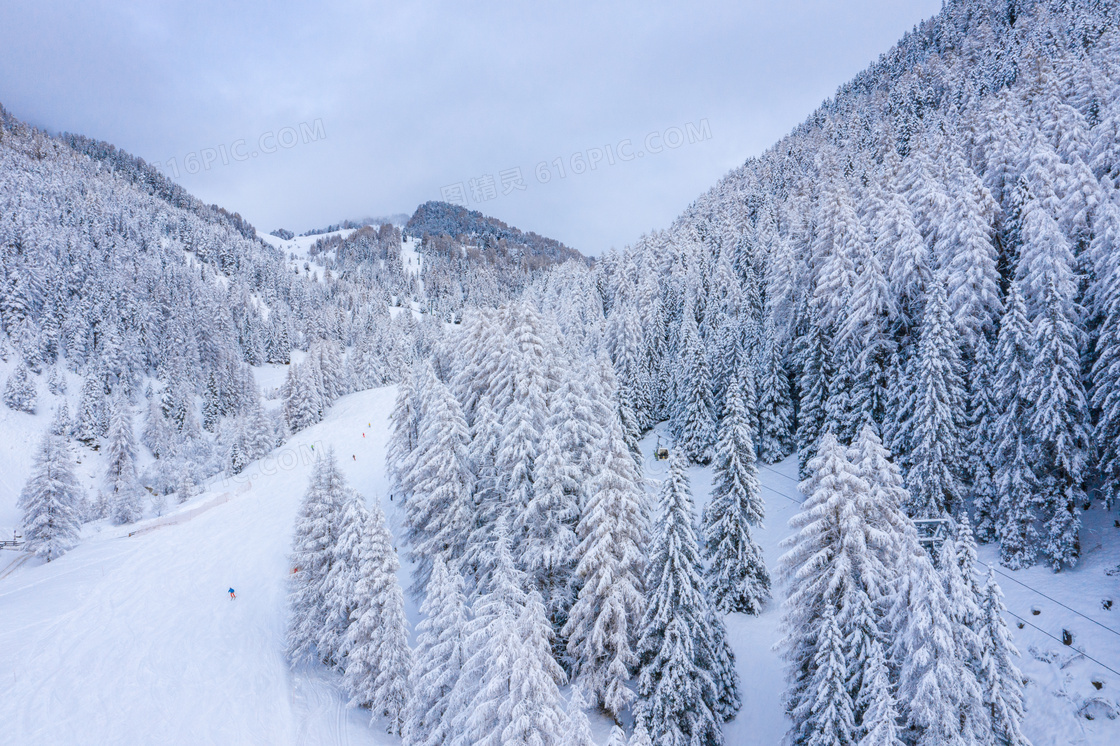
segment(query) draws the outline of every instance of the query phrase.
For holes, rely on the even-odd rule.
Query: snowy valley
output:
[[[0,744],[403,744],[407,746],[1023,746],[1120,744],[1120,5],[1114,0],[949,0],[778,142],[727,174],[665,227],[596,257],[460,205],[429,201],[408,214],[263,235],[238,213],[200,201],[144,161],[99,140],[41,130],[0,112]]]

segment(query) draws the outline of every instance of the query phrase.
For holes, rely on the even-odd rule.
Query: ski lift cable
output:
[[[1120,636],[1120,631],[1113,629],[1077,610],[1032,587],[997,568],[992,566],[981,560],[977,560],[978,563],[983,565],[1003,577],[1008,579],[1050,601],[1108,631],[1115,635]]]
[[[1115,675],[1120,676],[1120,672],[1114,669],[1089,655],[1083,650],[1072,645],[1067,646],[1085,658],[1104,668]],[[1029,621],[1009,610],[1005,612],[1014,617],[1024,624],[1030,626],[1050,638],[1064,645],[1063,641]]]
[[[976,561],[1001,576],[1052,602],[1076,615],[1109,632],[1120,637],[1120,632],[1063,603],[1043,592],[1004,572],[1000,569],[980,560]],[[766,485],[760,485],[764,488],[800,505],[804,501],[796,499],[787,494]],[[759,465],[764,469],[778,475],[792,480],[793,479],[765,465]],[[1009,611],[1014,616],[1020,620],[1021,618]]]

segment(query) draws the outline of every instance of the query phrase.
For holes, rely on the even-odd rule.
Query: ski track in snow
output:
[[[0,744],[167,744],[246,743],[321,746],[400,743],[364,710],[348,708],[337,674],[317,664],[290,668],[284,653],[288,556],[295,515],[309,479],[314,455],[333,445],[350,483],[370,501],[379,500],[399,543],[403,517],[389,496],[383,461],[395,387],[352,394],[335,403],[326,418],[232,480],[213,479],[204,493],[168,514],[196,509],[228,491],[232,498],[186,520],[127,537],[128,530],[156,525],[157,518],[127,528],[105,527],[56,562],[19,561],[17,552],[0,552],[0,636]],[[1009,610],[1058,638],[1064,628],[1074,632],[1074,646],[1120,671],[1120,634],[1114,634],[1035,594],[1034,588],[1112,629],[1120,628],[1120,579],[1103,575],[1120,561],[1120,530],[1112,526],[1113,515],[1097,509],[1085,514],[1084,559],[1079,568],[1056,575],[1040,566],[1010,575],[1025,585],[1000,577]],[[1009,618],[1027,678],[1025,731],[1036,746],[1120,743],[1120,719],[1108,719],[1107,709],[1116,708],[1120,679],[1033,628],[1017,629]],[[732,615],[725,619],[740,676],[743,708],[725,728],[727,746],[780,743],[788,725],[782,711],[783,663],[774,646],[780,636],[781,603],[775,599],[759,617]],[[759,470],[768,516],[756,536],[774,575],[788,521],[799,508],[795,458]],[[652,495],[668,467],[651,456],[657,438],[670,442],[662,424],[641,442]],[[698,515],[708,501],[712,470],[694,466],[689,472]],[[1095,697],[1100,699],[1097,720],[1076,717],[1077,709]],[[605,717],[591,717],[597,741],[606,742],[610,725]],[[416,601],[406,593],[406,610],[413,629],[420,618]],[[412,565],[402,550],[401,584],[408,589]],[[981,560],[995,562],[995,547],[980,547]],[[1115,611],[1101,609],[1103,598],[1113,598]],[[225,594],[230,585],[239,593],[234,602]]]

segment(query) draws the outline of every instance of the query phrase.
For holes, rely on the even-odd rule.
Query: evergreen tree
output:
[[[988,712],[992,733],[1000,746],[1029,746],[1029,742],[1020,730],[1023,716],[1022,689],[1022,676],[1013,660],[1020,655],[1013,643],[1004,618],[1005,607],[1002,600],[1003,594],[995,579],[994,570],[989,568],[982,602],[979,629],[981,657],[977,664],[977,674],[982,693],[983,703]]]
[[[595,742],[585,710],[588,706],[581,687],[573,684],[568,704],[565,732],[561,742],[561,746],[595,746]],[[625,736],[623,736],[623,746],[625,746]]]
[[[995,482],[998,501],[996,524],[1001,546],[1001,563],[1015,569],[1033,564],[1037,537],[1035,526],[1035,477],[1031,461],[1029,424],[1034,409],[1027,388],[1033,365],[1034,351],[1023,297],[1016,282],[1012,282],[1007,295],[1005,312],[997,341],[996,360],[997,377],[995,386],[1000,413],[997,425],[997,434]]]
[[[854,743],[855,728],[852,701],[846,682],[848,664],[845,658],[841,634],[832,604],[825,604],[813,664],[813,672],[808,682],[806,701],[811,716],[801,723],[798,736],[800,741],[811,746],[843,746]]]
[[[678,447],[695,463],[708,463],[711,459],[715,438],[711,384],[706,354],[692,313],[686,310],[681,331],[681,359],[677,379],[677,399],[674,409],[673,425]]]
[[[399,736],[404,728],[409,700],[409,674],[412,667],[412,655],[408,645],[408,623],[405,615],[403,592],[397,578],[400,566],[384,514],[379,505],[375,504],[362,522],[364,530],[358,553],[357,577],[353,587],[353,607],[345,638],[344,682],[351,696],[351,703],[371,708],[374,717],[384,717],[388,732]]]
[[[907,478],[912,500],[910,510],[913,516],[938,517],[958,508],[961,496],[958,471],[961,445],[960,427],[963,421],[964,391],[959,371],[959,355],[955,331],[951,322],[943,284],[936,279],[926,302],[918,360],[917,378],[909,407],[911,414],[908,427],[913,448],[909,456]]]
[[[80,506],[85,499],[74,471],[75,467],[68,442],[63,436],[48,432],[43,438],[33,463],[31,476],[20,494],[17,506],[22,514],[21,529],[27,551],[43,558],[48,562],[60,556],[78,543],[81,526]]]
[[[31,414],[35,414],[37,395],[34,381],[31,377],[26,363],[22,358],[6,381],[3,394],[4,402],[10,409]]]
[[[996,521],[998,513],[998,494],[995,482],[998,413],[997,394],[994,388],[996,372],[994,366],[994,358],[987,340],[980,340],[976,345],[968,382],[969,404],[969,424],[967,434],[967,456],[965,472],[977,521],[976,534],[985,542],[996,539]]]
[[[808,327],[798,340],[796,355],[801,374],[798,381],[800,409],[798,415],[796,437],[798,451],[799,473],[803,478],[809,475],[809,463],[817,451],[818,441],[825,432],[826,408],[829,399],[831,372],[831,355],[825,334],[819,325],[819,316],[815,311],[808,321]]]
[[[943,581],[913,535],[910,549],[902,558],[902,578],[892,606],[891,624],[894,635],[893,659],[899,662],[898,700],[905,703],[908,740],[919,746],[929,746],[960,743],[968,733],[962,732],[963,712],[970,710],[977,704],[964,699],[973,688],[961,686],[972,675],[961,659],[953,635],[954,629]]]
[[[707,588],[715,607],[723,613],[739,612],[757,615],[770,595],[770,578],[760,549],[751,536],[751,525],[760,526],[764,513],[755,461],[755,453],[738,384],[733,378],[726,400],[726,410],[721,422],[714,466],[714,481],[711,501],[704,512],[704,554],[709,563],[705,576]]]
[[[412,696],[409,705],[409,716],[404,733],[404,742],[410,746],[436,746],[450,742],[452,738],[450,697],[466,661],[467,609],[462,576],[450,569],[443,559],[438,556],[433,560],[433,567],[421,611],[424,617],[417,626],[417,642],[414,656]]]
[[[414,577],[417,590],[426,584],[432,561],[439,555],[450,564],[457,562],[466,554],[473,518],[471,511],[472,474],[468,449],[470,443],[466,424],[458,403],[449,390],[433,376],[430,380],[425,415],[419,425],[416,447],[408,458],[409,472],[403,479],[412,487],[407,503],[406,537],[411,547],[410,557],[416,562]]]
[[[291,586],[289,593],[290,620],[287,641],[288,653],[294,665],[321,656],[316,646],[329,614],[326,598],[328,575],[335,561],[335,547],[338,541],[343,511],[352,494],[340,470],[334,452],[331,448],[317,460],[297,518],[293,541]]]
[[[862,734],[857,742],[859,746],[903,746],[899,708],[893,692],[886,654],[881,644],[877,640],[871,649],[862,700],[857,704],[864,713],[860,730]]]
[[[764,463],[776,463],[789,455],[792,449],[793,408],[790,391],[790,383],[773,336],[775,332],[772,324],[768,318],[763,337],[762,370],[758,388],[758,415],[760,426],[759,445],[759,456]]]
[[[130,405],[122,395],[117,395],[112,404],[106,456],[107,464],[105,483],[105,491],[111,518],[117,525],[135,522],[142,517],[143,511],[140,487],[135,465],[136,449]]]
[[[1038,499],[1047,528],[1042,550],[1055,570],[1076,564],[1080,554],[1078,534],[1080,522],[1078,505],[1084,500],[1084,478],[1089,446],[1088,409],[1080,375],[1080,363],[1074,329],[1068,319],[1055,282],[1051,281],[1046,289],[1044,311],[1036,318],[1034,338],[1035,363],[1026,385],[1026,396],[1034,403],[1030,427],[1034,442],[1032,459],[1037,477]]]
[[[621,425],[615,418],[597,457],[596,474],[588,486],[588,498],[577,528],[580,543],[576,551],[578,558],[574,580],[578,587],[577,597],[563,631],[568,640],[567,651],[572,663],[573,679],[615,716],[632,700],[633,694],[626,685],[638,660],[634,652],[637,628],[644,612],[643,575],[645,562],[646,512],[640,479],[622,438]]]
[[[660,499],[661,514],[651,551],[646,577],[650,598],[641,626],[637,650],[641,660],[638,687],[655,743],[687,743],[692,739],[711,744],[722,744],[720,725],[723,719],[717,703],[726,697],[735,703],[734,710],[738,709],[737,680],[717,678],[714,662],[717,641],[708,624],[719,621],[711,616],[704,591],[692,500],[686,474],[688,463],[684,455],[677,450],[672,457],[669,475],[662,488]],[[733,387],[731,396],[737,398],[737,389]],[[726,645],[720,634],[719,645]]]

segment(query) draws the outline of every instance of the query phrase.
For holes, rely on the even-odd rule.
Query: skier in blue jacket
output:
[[[234,589],[231,586],[228,591],[231,600],[234,600],[236,597]]]

